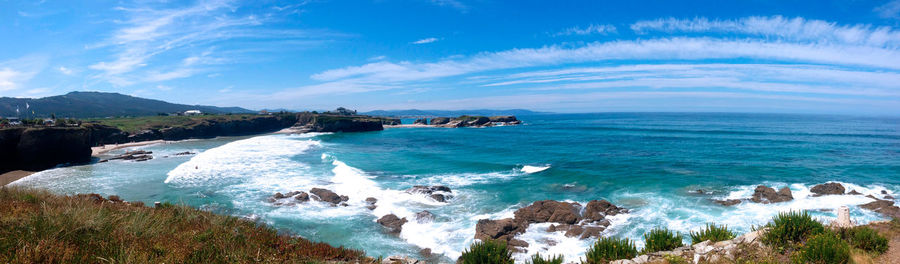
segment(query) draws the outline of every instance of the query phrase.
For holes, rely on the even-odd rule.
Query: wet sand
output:
[[[36,172],[17,170],[16,171],[12,171],[1,174],[0,175],[0,186],[4,186],[19,179],[23,178],[32,174]]]

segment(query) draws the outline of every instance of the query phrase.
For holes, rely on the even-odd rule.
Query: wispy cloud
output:
[[[91,49],[108,49],[113,53],[110,59],[92,64],[88,68],[100,72],[92,77],[117,85],[129,85],[139,82],[156,82],[189,77],[209,71],[209,66],[235,62],[235,54],[243,48],[228,44],[229,49],[219,48],[215,46],[228,40],[243,39],[253,40],[256,45],[284,41],[301,40],[320,43],[320,37],[301,30],[274,30],[262,28],[263,24],[276,22],[278,17],[271,14],[260,15],[239,12],[239,3],[227,0],[207,0],[185,7],[161,7],[152,4],[115,8],[128,18],[117,22],[120,26],[108,39],[87,47]],[[171,63],[172,58],[181,57],[182,64]],[[249,52],[272,52],[263,50],[259,51],[244,49]],[[296,5],[281,10],[300,7]]]
[[[603,35],[612,34],[617,32],[617,28],[615,26],[607,24],[592,24],[586,27],[580,27],[576,26],[574,27],[568,28],[559,32],[552,34],[554,36],[559,36],[582,35],[589,35],[596,34]]]
[[[59,66],[61,67],[58,67],[58,71],[63,74],[66,75],[70,75],[70,76],[74,74],[74,71],[71,69],[63,66]]]
[[[900,0],[893,0],[885,4],[875,8],[874,10],[880,17],[885,18],[900,18]]]
[[[696,33],[731,33],[770,37],[788,41],[799,41],[811,43],[833,43],[882,47],[900,47],[900,32],[886,26],[877,27],[863,24],[849,25],[838,25],[837,23],[820,20],[810,20],[798,17],[790,19],[778,16],[770,17],[752,17],[730,20],[712,20],[705,18],[683,19],[670,18],[642,21],[633,24],[629,27],[639,34],[655,32],[677,33],[681,32]]]
[[[432,3],[439,6],[444,6],[451,7],[458,10],[459,11],[464,13],[468,11],[470,7],[457,0],[428,0]]]
[[[36,75],[44,69],[48,59],[44,56],[30,55],[19,58],[5,61],[0,61],[0,91],[4,91],[6,92],[20,89]]]
[[[415,41],[414,41],[409,44],[417,44],[415,45],[432,43],[440,40],[438,38],[430,37],[428,38],[422,39]]]

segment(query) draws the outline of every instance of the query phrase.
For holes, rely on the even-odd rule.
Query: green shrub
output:
[[[693,244],[701,243],[701,242],[709,240],[712,242],[716,242],[734,239],[736,235],[725,226],[720,226],[713,224],[707,224],[705,229],[702,229],[698,232],[690,232],[690,236]]]
[[[839,230],[840,237],[849,243],[853,247],[864,250],[871,253],[882,254],[888,250],[888,239],[881,235],[871,228],[864,226],[857,226],[859,227],[845,228]]]
[[[672,255],[668,254],[664,256],[663,257],[668,264],[686,264],[691,263],[682,257],[677,255]]]
[[[617,238],[604,237],[599,239],[586,252],[586,260],[582,263],[589,264],[607,263],[610,261],[622,259],[630,259],[636,257],[638,253],[638,251],[635,246],[634,242],[626,238],[623,239]]]
[[[549,254],[546,259],[541,256],[539,252],[531,257],[531,264],[562,264],[564,260],[563,256],[559,255],[555,256],[551,256]]]
[[[792,211],[780,213],[774,217],[772,222],[767,225],[769,229],[763,236],[762,240],[766,245],[775,246],[783,248],[789,248],[797,246],[811,236],[824,232],[824,226],[819,222],[815,220],[805,211],[799,211],[797,212]]]
[[[513,264],[512,253],[508,248],[506,243],[502,241],[491,240],[487,240],[482,242],[476,242],[471,245],[469,249],[465,250],[460,258],[462,264]]]
[[[656,228],[643,235],[645,244],[643,252],[648,253],[671,250],[683,246],[683,240],[681,234],[675,233],[665,228]]]
[[[835,234],[831,232],[823,232],[812,236],[807,240],[805,245],[799,250],[797,257],[802,263],[841,264],[849,263],[850,255],[850,247],[846,242],[842,240]]]

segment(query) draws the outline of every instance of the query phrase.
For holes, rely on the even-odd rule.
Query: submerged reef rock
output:
[[[402,230],[402,225],[408,222],[406,218],[400,218],[393,214],[389,214],[384,216],[377,220],[377,223],[387,228],[390,233],[400,233]]]
[[[719,204],[723,206],[733,206],[741,203],[742,201],[738,199],[727,199],[725,200],[711,200],[715,203]]]
[[[824,183],[826,184],[821,184],[813,186],[810,190],[814,195],[812,196],[833,195],[841,195],[845,193],[845,189],[844,186],[838,183]]]
[[[448,187],[440,185],[431,186],[417,185],[406,190],[407,193],[416,194],[423,194],[436,201],[441,202],[446,202],[453,197],[452,190]]]
[[[431,212],[427,210],[424,210],[415,214],[415,216],[418,223],[424,223],[433,222],[435,217]]]
[[[776,203],[789,201],[793,200],[792,194],[789,188],[787,187],[782,188],[776,192],[773,188],[761,185],[757,186],[751,199],[752,202],[765,204],[772,203]]]
[[[506,241],[518,251],[522,251],[528,244],[523,241],[515,239],[516,235],[524,233],[530,224],[537,223],[557,223],[547,229],[551,232],[565,232],[566,236],[584,239],[596,237],[612,223],[606,217],[628,212],[627,209],[616,206],[605,200],[592,200],[582,209],[582,205],[575,202],[563,202],[551,200],[544,200],[535,202],[528,206],[519,209],[514,212],[514,218],[508,218],[496,220],[482,219],[477,222],[475,238],[480,240],[493,239]]]
[[[145,161],[153,159],[152,155],[152,151],[137,150],[133,151],[129,151],[121,155],[111,158],[104,160],[98,162],[106,162],[110,160],[131,160],[136,162]]]

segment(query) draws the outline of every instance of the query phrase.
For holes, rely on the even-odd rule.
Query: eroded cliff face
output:
[[[39,127],[35,128],[16,128],[0,130],[0,158],[0,172],[15,170],[25,170],[36,171],[51,168],[61,164],[88,163],[91,159],[91,131],[83,127]]]

